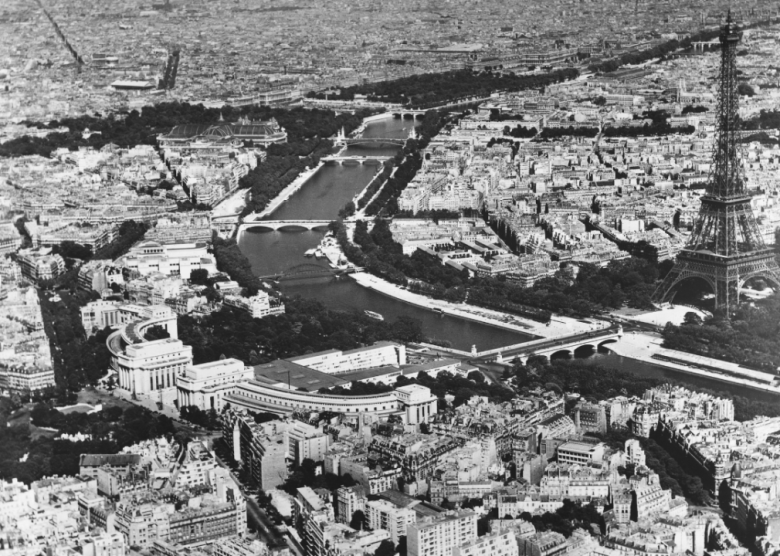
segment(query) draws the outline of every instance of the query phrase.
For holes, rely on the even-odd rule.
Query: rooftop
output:
[[[304,389],[311,392],[315,392],[322,388],[329,388],[348,385],[349,381],[337,376],[331,375],[297,364],[290,360],[276,360],[269,363],[254,366],[255,378],[258,382],[265,382],[271,384],[289,385],[292,389]]]

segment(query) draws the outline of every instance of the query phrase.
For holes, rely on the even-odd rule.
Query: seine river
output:
[[[362,287],[347,277],[338,279],[330,277],[301,280],[281,281],[280,287],[284,293],[318,299],[332,309],[361,311],[367,309],[382,314],[386,320],[392,321],[403,314],[421,320],[425,335],[429,338],[448,342],[456,349],[468,350],[475,344],[480,351],[518,343],[528,338],[526,335],[474,322],[436,314],[431,311],[410,305]],[[308,180],[305,185],[266,219],[273,220],[298,219],[326,220],[335,219],[339,210],[370,182],[379,167],[375,165],[349,165],[327,164]],[[316,264],[327,267],[327,261],[303,256],[306,251],[317,246],[324,236],[324,231],[287,229],[276,231],[259,228],[241,233],[238,246],[249,259],[256,274],[261,276],[277,273],[299,264]],[[412,120],[389,119],[369,124],[363,135],[368,138],[405,138],[413,124]],[[350,146],[345,154],[354,156],[377,155],[394,155],[399,148],[390,144],[363,146]]]
[[[279,286],[285,294],[318,299],[331,309],[362,311],[366,309],[382,314],[386,320],[392,321],[402,315],[410,316],[421,321],[425,335],[429,338],[449,342],[454,349],[469,350],[473,344],[480,351],[518,343],[528,338],[526,335],[470,321],[440,315],[418,307],[412,306],[363,287],[346,277],[338,279],[328,277],[300,280],[282,281]],[[347,165],[330,164],[323,166],[298,192],[265,219],[272,220],[297,219],[327,220],[335,219],[340,209],[370,182],[379,167],[375,165]],[[254,272],[260,276],[274,274],[300,264],[314,264],[327,267],[327,261],[303,256],[306,251],[317,246],[324,236],[325,231],[292,229],[275,231],[259,228],[241,233],[238,246],[251,262]],[[590,363],[618,369],[641,376],[675,380],[694,387],[725,391],[756,399],[777,400],[777,396],[701,378],[626,358],[607,351],[590,354],[580,359]],[[412,124],[411,120],[389,119],[369,124],[363,135],[368,138],[406,137]],[[350,146],[345,154],[357,156],[376,154],[393,155],[399,147],[385,145]]]

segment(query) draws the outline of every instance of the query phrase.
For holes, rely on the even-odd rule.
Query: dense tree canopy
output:
[[[578,70],[571,68],[552,71],[548,73],[529,75],[517,75],[510,73],[474,72],[470,70],[457,70],[440,73],[421,74],[394,80],[358,85],[341,89],[339,93],[310,93],[314,98],[328,98],[332,100],[353,100],[356,94],[367,95],[368,100],[398,103],[418,108],[426,108],[472,97],[483,98],[497,91],[515,91],[540,88],[556,83],[576,78],[579,74]]]
[[[273,154],[280,155],[299,154],[307,149],[311,152],[320,140],[333,135],[343,126],[349,131],[359,125],[364,114],[336,116],[332,111],[277,108],[262,106],[207,108],[201,104],[195,105],[178,102],[168,102],[143,107],[141,111],[133,110],[128,113],[116,113],[104,117],[94,116],[83,116],[52,121],[47,124],[28,122],[31,126],[43,129],[66,127],[69,131],[52,133],[43,138],[23,137],[0,144],[0,156],[49,155],[57,148],[66,148],[73,150],[87,146],[99,148],[111,143],[121,147],[129,147],[142,144],[155,145],[157,135],[167,132],[176,125],[189,124],[217,124],[221,118],[228,122],[244,117],[254,120],[267,120],[274,117],[287,132],[291,146],[277,147]],[[85,138],[84,130],[92,132]]]
[[[675,349],[733,362],[768,372],[774,374],[780,364],[780,298],[776,294],[764,300],[740,306],[730,320],[716,317],[707,321],[701,326],[694,322],[689,322],[679,326],[668,324],[663,331],[664,347]]]
[[[589,264],[579,264],[576,277],[563,269],[554,276],[539,280],[532,288],[525,288],[504,280],[493,278],[468,277],[467,273],[442,264],[439,259],[417,250],[410,256],[403,255],[401,246],[392,239],[388,220],[377,219],[372,230],[368,232],[368,222],[357,222],[354,235],[354,244],[348,241],[342,224],[336,221],[331,225],[348,259],[372,273],[394,283],[406,286],[411,290],[434,297],[458,302],[466,299],[467,291],[469,303],[506,311],[545,322],[549,320],[550,312],[587,316],[609,309],[621,308],[624,304],[638,308],[652,308],[650,298],[661,271],[668,272],[668,265],[660,265],[651,257],[636,257],[611,262],[604,268]]]
[[[305,458],[290,474],[280,488],[292,495],[296,497],[298,488],[306,486],[315,489],[324,488],[332,492],[343,486],[352,486],[356,484],[353,478],[348,474],[340,476],[329,472],[321,473],[317,474],[317,463],[309,458]]]
[[[215,235],[213,238],[213,250],[217,265],[218,270],[226,273],[244,289],[249,296],[256,295],[262,286],[260,280],[253,272],[249,261],[245,255],[240,251],[235,239],[223,239]],[[202,275],[198,274],[195,278],[197,280],[202,280]]]
[[[64,414],[45,403],[39,403],[31,411],[32,424],[37,427],[52,427],[63,433],[71,434],[82,433],[91,435],[92,439],[79,442],[51,438],[41,434],[33,435],[34,429],[27,424],[14,424],[10,427],[4,426],[9,414],[7,407],[0,408],[0,443],[4,447],[0,452],[0,479],[8,480],[15,478],[27,483],[52,475],[68,476],[79,475],[79,454],[100,453],[115,454],[122,448],[146,439],[173,434],[175,430],[172,420],[164,415],[155,414],[144,408],[135,406],[123,409],[114,406],[93,414],[78,413]]]
[[[249,364],[259,364],[279,358],[285,358],[328,349],[348,350],[383,340],[412,341],[423,341],[421,323],[408,317],[402,317],[393,322],[374,320],[360,312],[342,312],[329,310],[319,301],[300,298],[285,299],[286,314],[256,320],[243,311],[227,307],[200,320],[187,316],[179,317],[179,337],[184,343],[193,347],[195,364],[216,360],[222,355],[239,359]]]

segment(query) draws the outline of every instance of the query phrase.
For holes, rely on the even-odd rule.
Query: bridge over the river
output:
[[[263,228],[276,231],[283,228],[302,229],[310,230],[319,229],[324,229],[328,227],[330,220],[257,220],[255,221],[246,221],[239,226],[239,231],[243,231],[252,228]]]
[[[378,143],[392,144],[401,146],[405,145],[407,138],[400,138],[396,137],[394,138],[372,137],[359,137],[355,138],[345,138],[338,141],[338,144],[355,145]]]
[[[346,161],[354,161],[360,164],[364,164],[367,162],[371,162],[375,161],[380,162],[393,158],[393,156],[383,155],[352,156],[331,155],[321,158],[321,161],[326,162],[335,162],[341,165]]]
[[[614,324],[607,328],[560,338],[547,340],[537,340],[517,345],[480,352],[478,356],[482,358],[489,356],[495,356],[495,358],[504,362],[515,360],[525,364],[530,356],[541,356],[549,359],[558,354],[573,356],[576,350],[587,349],[596,350],[603,345],[617,341],[623,334],[622,325]]]
[[[262,280],[273,280],[275,281],[301,279],[330,276],[339,276],[360,270],[356,268],[344,269],[336,269],[322,266],[312,263],[303,263],[291,267],[278,273],[259,277]]]

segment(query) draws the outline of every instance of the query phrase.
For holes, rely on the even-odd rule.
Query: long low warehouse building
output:
[[[416,424],[424,422],[437,412],[437,399],[428,388],[418,385],[410,385],[398,388],[391,392],[366,396],[338,396],[293,390],[269,385],[255,380],[251,380],[237,385],[233,393],[225,396],[224,401],[234,406],[256,412],[267,412],[285,415],[298,411],[334,412],[357,416],[361,414],[384,415],[398,414],[407,424]]]

